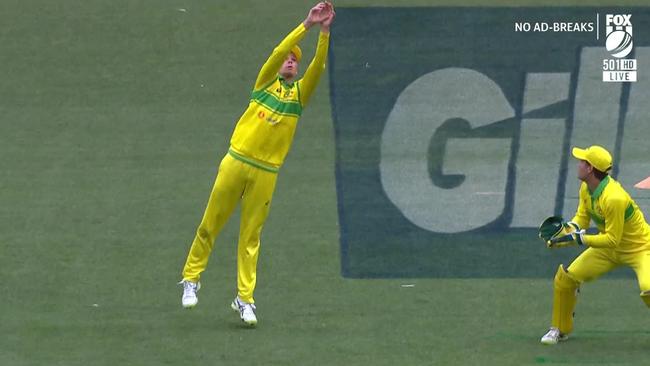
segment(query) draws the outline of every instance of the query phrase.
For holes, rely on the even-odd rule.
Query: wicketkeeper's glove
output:
[[[557,248],[578,245],[584,245],[583,237],[585,230],[581,230],[577,224],[573,222],[566,222],[559,216],[553,216],[544,220],[539,229],[539,236],[549,248]]]

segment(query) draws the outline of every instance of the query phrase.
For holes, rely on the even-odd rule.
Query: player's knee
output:
[[[650,308],[650,290],[646,291],[642,291],[640,295],[645,304]]]
[[[576,280],[564,269],[562,265],[560,265],[556,273],[554,280],[554,285],[557,289],[568,290],[575,290],[579,288],[580,282]]]

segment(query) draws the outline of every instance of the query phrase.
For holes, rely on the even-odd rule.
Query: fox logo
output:
[[[624,14],[620,15],[606,14],[606,48],[615,58],[623,58],[627,56],[632,52],[633,48],[631,14]]]

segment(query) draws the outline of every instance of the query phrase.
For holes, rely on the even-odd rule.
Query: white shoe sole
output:
[[[189,304],[183,303],[182,302],[182,307],[186,309],[191,309],[195,307],[198,303],[198,299],[196,302],[192,303],[187,303]]]
[[[556,340],[554,339],[545,339],[547,340],[542,339],[540,342],[545,345],[555,345],[561,342],[568,340],[568,336],[564,335],[566,336],[561,336],[560,338]]]
[[[252,327],[255,327],[257,324],[257,320],[251,321],[246,321],[242,318],[241,319],[241,315],[240,316],[241,321],[242,319],[242,322]],[[231,309],[239,314],[240,314],[241,314],[237,305],[236,305],[234,301],[232,302],[231,303]]]

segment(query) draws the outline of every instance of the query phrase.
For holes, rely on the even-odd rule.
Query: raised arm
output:
[[[303,39],[308,29],[315,24],[320,23],[329,16],[331,9],[326,3],[322,2],[312,8],[304,21],[299,25],[281,41],[279,45],[275,48],[261,69],[255,83],[254,90],[262,89],[276,78],[278,72],[287,56],[291,51],[291,49]]]
[[[328,54],[330,27],[335,17],[335,13],[332,7],[330,14],[321,24],[321,29],[316,50],[315,55],[302,78],[299,82],[300,100],[302,107],[306,106],[312,95],[316,87],[325,68],[326,60]],[[331,3],[327,3],[331,8]]]
[[[254,90],[258,90],[263,88],[273,81],[276,77],[279,70],[287,56],[293,47],[303,38],[307,30],[303,22],[290,33],[285,37],[282,41],[273,51],[261,69],[258,75],[255,83]]]

